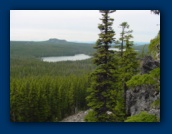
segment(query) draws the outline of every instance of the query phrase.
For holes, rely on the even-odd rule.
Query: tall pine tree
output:
[[[131,33],[132,33],[132,30],[127,30],[123,36],[122,35],[121,40],[123,37],[123,41],[124,41],[126,45],[125,46],[126,50],[123,53],[121,59],[120,57],[119,66],[119,72],[120,72],[119,76],[121,84],[121,85],[123,92],[123,102],[124,112],[126,115],[127,116],[126,105],[126,92],[128,89],[127,85],[126,84],[127,81],[131,79],[131,77],[135,75],[138,71],[139,63],[136,57],[137,57],[137,52],[132,48],[133,44],[133,43],[134,42],[130,41],[133,37]],[[121,24],[125,24],[126,28],[129,29],[129,26],[127,22]]]
[[[122,27],[122,32],[120,33],[121,37],[119,38],[120,42],[120,46],[119,47],[121,51],[121,58],[123,55],[123,51],[125,47],[124,48],[124,44],[126,44],[126,39],[125,39],[127,35],[129,35],[130,34],[131,36],[132,30],[128,30],[129,28],[129,26],[127,22],[124,22],[120,24],[121,29]]]
[[[93,121],[102,122],[115,121],[115,113],[114,109],[116,104],[115,99],[116,92],[115,89],[114,80],[115,82],[114,75],[114,60],[113,51],[110,51],[109,49],[111,45],[114,41],[114,37],[115,33],[112,28],[112,26],[114,19],[110,18],[110,14],[111,14],[116,11],[114,10],[100,10],[101,15],[102,13],[102,19],[101,17],[102,24],[99,24],[98,28],[100,29],[101,33],[99,34],[99,38],[96,43],[95,49],[97,49],[96,53],[94,55],[94,63],[97,66],[94,72],[92,73],[91,78],[91,84],[89,90],[88,88],[89,94],[88,98],[87,96],[88,103],[89,101],[88,105],[93,111],[95,116],[93,117]]]

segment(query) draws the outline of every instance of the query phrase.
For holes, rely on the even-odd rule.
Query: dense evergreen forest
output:
[[[160,33],[151,41],[150,45],[146,44],[147,45],[134,46],[132,40],[132,30],[129,29],[129,24],[126,22],[120,24],[123,28],[119,42],[118,47],[121,51],[117,52],[108,50],[113,42],[114,40],[115,32],[112,27],[113,21],[114,19],[109,17],[109,14],[116,12],[112,10],[100,10],[102,17],[101,22],[103,23],[98,26],[101,32],[97,41],[96,45],[92,44],[68,42],[64,40],[52,39],[45,41],[36,42],[30,41],[11,41],[10,44],[10,119],[14,122],[57,122],[68,116],[76,113],[81,110],[91,109],[87,116],[85,117],[85,121],[92,122],[116,122],[133,121],[126,112],[126,91],[131,87],[139,86],[147,84],[155,85],[159,91],[160,85],[155,82],[160,78],[160,68],[156,69],[148,75],[139,75],[140,67],[140,59],[147,55],[150,55],[156,59],[156,54],[159,50],[155,49],[160,41]],[[85,54],[93,56],[93,58],[81,61],[66,61],[51,63],[53,62],[43,62],[40,57],[59,56],[71,56],[76,54]],[[146,83],[144,79],[150,79],[150,83]],[[122,51],[125,47],[126,51]],[[153,80],[156,76],[157,80]],[[156,121],[156,118],[152,118]]]
[[[59,121],[65,117],[69,115],[73,114],[79,110],[83,110],[87,108],[85,98],[87,95],[86,89],[88,88],[88,77],[90,72],[94,69],[94,65],[91,63],[91,59],[80,61],[72,61],[60,62],[54,63],[44,62],[40,60],[42,53],[36,53],[37,49],[36,49],[35,45],[31,46],[27,46],[20,44],[13,44],[13,41],[11,46],[10,65],[10,111],[11,121],[18,121],[31,122],[36,121],[40,122],[45,121]],[[58,50],[63,51],[65,55],[69,55],[76,54],[76,51],[72,51],[70,46],[60,49],[59,46],[61,45],[57,45]],[[51,55],[53,50],[55,52],[53,46],[45,46],[40,49],[46,53],[44,56]],[[78,53],[82,53],[86,48],[81,46],[82,50],[77,49]],[[59,52],[55,55],[58,56]]]

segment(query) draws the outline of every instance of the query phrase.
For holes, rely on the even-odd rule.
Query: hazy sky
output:
[[[79,41],[83,42],[92,41],[96,41],[100,32],[97,27],[100,22],[101,15],[98,10],[10,10],[10,40],[38,41],[42,41],[47,40],[51,38],[65,39],[69,41]],[[113,27],[116,33],[116,37],[118,40],[121,30],[119,27],[120,24],[125,21],[130,25],[130,29],[132,29],[134,38],[133,41],[145,42],[149,42],[153,38],[155,37],[160,29],[160,15],[156,15],[150,12],[150,10],[118,10],[110,16],[115,19]]]

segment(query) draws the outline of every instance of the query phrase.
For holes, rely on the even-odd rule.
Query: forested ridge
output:
[[[36,58],[52,56],[71,56],[77,54],[86,54],[90,55],[93,54],[94,50],[93,48],[92,50],[93,44],[78,43],[66,42],[63,43],[47,41],[36,42],[30,41],[11,41],[10,44],[10,54],[11,58],[28,58],[29,57]]]
[[[109,50],[115,39],[115,32],[112,27],[114,19],[108,16],[116,11],[112,10],[100,10],[102,17],[101,19],[102,23],[98,27],[100,31],[99,38],[95,44],[77,43],[61,40],[51,39],[47,41],[34,42],[30,41],[11,41],[10,44],[10,119],[14,122],[58,122],[70,115],[77,113],[78,111],[91,109],[85,118],[85,121],[92,122],[135,122],[145,121],[152,122],[159,120],[153,115],[151,115],[144,111],[134,117],[127,113],[126,98],[126,92],[129,90],[138,86],[153,85],[157,90],[159,94],[160,91],[160,83],[156,83],[160,81],[160,67],[152,70],[146,74],[140,74],[141,68],[141,60],[146,56],[151,56],[156,60],[156,54],[161,51],[158,49],[160,46],[160,31],[155,38],[151,40],[150,45],[134,46],[132,40],[133,36],[128,23],[126,22],[121,23],[122,30],[120,39],[118,41],[118,47],[121,51],[117,52]],[[56,56],[71,56],[77,54],[85,54],[93,56],[93,58],[81,61],[65,61],[52,63],[50,62],[44,62],[40,59],[43,57]],[[151,105],[160,105],[158,99]],[[122,51],[125,47],[126,51]],[[148,120],[150,116],[152,120]],[[159,45],[157,49],[157,44]]]

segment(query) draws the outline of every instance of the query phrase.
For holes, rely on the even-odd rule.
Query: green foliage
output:
[[[149,74],[145,74],[141,75],[139,74],[134,76],[127,82],[127,86],[132,87],[134,87],[144,85],[154,85],[159,92],[160,88],[160,81],[159,83],[160,79],[160,68],[155,68],[154,70],[150,71],[150,72]]]
[[[144,111],[142,112],[138,113],[140,114],[134,115],[133,116],[126,118],[128,119],[124,121],[127,122],[158,122],[158,120],[156,116],[148,113]]]
[[[134,37],[132,35],[131,33],[134,32],[132,30],[128,30],[130,26],[129,26],[127,22],[124,22],[120,24],[121,29],[122,27],[122,32],[119,34],[121,35],[119,39],[119,42],[117,43],[121,44],[117,47],[119,47],[121,51],[121,54],[120,54],[122,58],[123,54],[123,49],[125,48],[124,43],[127,44],[129,44],[129,40]]]
[[[140,58],[144,58],[147,54],[148,56],[148,45],[144,45],[139,55]]]
[[[159,110],[160,106],[160,98],[158,98],[158,99],[154,101],[151,105],[152,108],[156,108],[157,109],[158,108]]]
[[[115,33],[112,29],[113,19],[110,18],[110,14],[114,12],[115,11],[109,10],[103,10],[99,11],[102,13],[102,18],[99,20],[102,20],[102,24],[99,24],[98,28],[100,29],[101,33],[99,34],[99,38],[96,43],[95,49],[97,49],[96,53],[94,54],[93,61],[96,66],[95,70],[91,75],[90,81],[91,80],[90,86],[88,89],[89,95],[87,96],[88,106],[93,110],[95,115],[96,115],[96,120],[99,122],[104,122],[112,120],[115,121],[114,117],[107,116],[106,111],[111,111],[114,115],[115,99],[116,93],[115,89],[116,87],[114,84],[115,78],[113,75],[115,70],[114,69],[115,62],[113,54],[113,53],[114,52],[109,50],[110,46],[114,40],[113,35],[114,37]]]
[[[85,115],[84,121],[89,122],[97,122],[96,113],[92,110],[90,110],[86,116]]]
[[[152,39],[148,48],[149,49],[149,53],[155,58],[157,53],[160,51],[160,30],[158,34],[154,39]]]
[[[11,78],[10,83],[10,111],[11,119],[12,121],[25,122],[36,122],[55,121],[59,121],[65,117],[74,113],[76,108],[80,110],[85,109],[87,108],[85,98],[87,94],[86,92],[88,81],[87,75],[83,75],[82,77],[78,77],[73,75],[70,75],[65,77],[59,76],[54,77],[48,76],[37,77],[35,76],[23,78]]]
[[[132,47],[138,54],[137,58],[138,56],[138,58],[142,58],[146,55],[148,55],[148,46],[150,46],[146,44],[144,45],[133,45]]]
[[[119,57],[118,58],[118,65],[116,71],[118,74],[117,78],[118,86],[118,97],[116,97],[117,101],[117,104],[115,108],[116,113],[118,113],[118,120],[122,121],[124,121],[125,118],[127,114],[126,109],[126,92],[128,89],[126,82],[131,79],[131,77],[137,73],[138,71],[139,64],[137,58],[136,60],[137,54],[132,47],[133,47],[133,42],[129,40],[134,37],[132,35],[132,30],[128,30],[129,26],[126,21],[121,24],[122,28],[122,31],[120,40],[122,41],[121,46],[123,49],[123,42],[125,42],[125,46],[126,50],[123,52],[121,48],[121,53]],[[121,120],[120,119],[121,117]]]
[[[28,59],[12,58],[10,60],[10,77],[14,77],[23,78],[29,76],[42,76],[46,75],[51,76],[66,76],[74,74],[78,76],[89,73],[96,67],[91,63],[91,59],[80,61],[74,61],[56,62],[54,63],[44,62],[39,59],[27,58]]]

